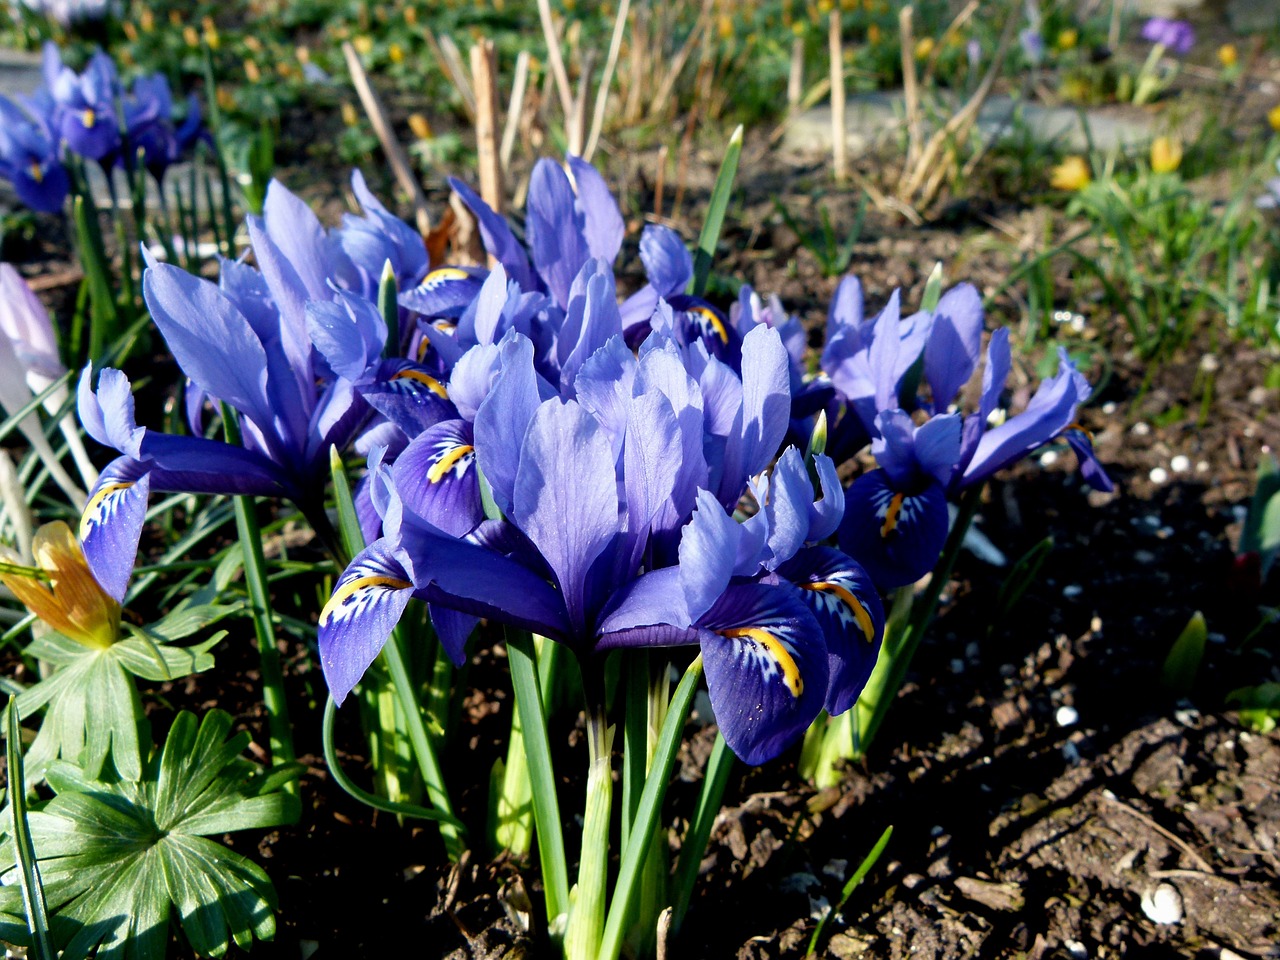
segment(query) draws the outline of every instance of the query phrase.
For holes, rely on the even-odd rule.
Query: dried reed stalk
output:
[[[409,197],[414,209],[416,226],[424,237],[431,233],[431,220],[425,196],[410,166],[407,155],[396,137],[383,105],[372,85],[353,45],[348,41],[342,44],[342,49],[352,81],[365,112],[372,125],[399,185]]]
[[[583,158],[590,162],[598,144],[605,118],[609,91],[617,64],[630,7],[630,0],[622,0],[615,22],[605,66],[596,97],[590,133],[587,139]]]
[[[512,153],[524,110],[530,66],[530,55],[527,50],[523,50],[517,55],[512,87],[512,91],[507,110],[507,117],[500,148],[500,162],[504,171],[509,168]]]
[[[498,130],[497,63],[493,40],[485,38],[479,41],[470,49],[470,66],[476,98],[476,119],[475,124],[479,180],[481,196],[495,212],[501,213],[504,207],[504,194],[502,184],[502,168],[497,137]]]
[[[829,14],[829,45],[831,88],[831,115],[833,158],[833,171],[836,182],[841,183],[847,178],[847,145],[845,123],[845,96],[841,20],[840,6],[836,5]]]

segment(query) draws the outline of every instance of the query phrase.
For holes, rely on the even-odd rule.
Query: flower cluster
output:
[[[323,524],[322,467],[332,444],[367,452],[370,467],[357,501],[369,546],[347,565],[319,619],[323,671],[338,702],[356,685],[413,597],[427,602],[445,652],[457,663],[480,617],[534,631],[572,649],[585,665],[611,649],[698,646],[719,726],[732,750],[750,763],[766,761],[795,741],[823,709],[835,715],[853,707],[875,664],[885,625],[879,590],[910,582],[934,565],[947,530],[947,499],[1058,435],[1077,447],[1091,482],[1106,482],[1074,417],[1089,388],[1066,359],[1023,412],[992,427],[1010,365],[1007,333],[991,336],[979,407],[965,416],[952,403],[980,363],[983,317],[977,292],[966,284],[952,290],[929,312],[901,318],[897,294],[879,316],[865,321],[858,281],[846,279],[832,307],[821,376],[805,376],[805,330],[775,299],[766,303],[747,287],[727,312],[686,292],[693,263],[680,237],[665,227],[647,226],[639,245],[648,284],[620,303],[612,270],[626,231],[617,203],[594,168],[572,156],[565,167],[543,159],[531,175],[524,243],[468,186],[453,184],[478,221],[493,267],[429,266],[421,240],[354,180],[365,213],[326,233],[303,203],[273,182],[263,219],[248,222],[257,268],[224,261],[218,286],[153,262],[143,280],[147,304],[191,382],[192,438],[163,435],[135,426],[128,382],[117,370],[81,380],[80,411],[90,434],[122,451],[92,495],[81,527],[89,563],[114,597],[124,588],[109,577],[136,546],[148,488],[290,497]],[[246,431],[243,449],[202,438],[200,412],[207,397],[239,411]],[[400,282],[400,343],[388,343],[374,283],[386,261]],[[880,466],[843,490],[836,465],[869,444]],[[823,415],[831,426],[828,450],[802,450]]]
[[[0,95],[0,176],[11,182],[21,202],[40,212],[60,211],[71,185],[63,149],[85,160],[97,162],[108,170],[119,164],[131,169],[138,160],[158,181],[204,134],[201,113],[195,95],[188,97],[184,111],[177,112],[167,80],[162,74],[140,75],[126,92],[112,59],[101,51],[94,53],[82,74],[63,64],[55,44],[45,43],[43,65],[44,85],[32,96],[17,102]]]

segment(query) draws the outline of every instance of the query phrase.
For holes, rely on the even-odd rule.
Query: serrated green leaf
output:
[[[270,880],[260,866],[206,837],[238,829],[276,826],[299,816],[298,798],[279,791],[279,781],[262,775],[239,755],[248,741],[245,733],[230,737],[232,717],[212,710],[199,725],[191,713],[178,714],[160,755],[149,759],[137,779],[106,783],[63,761],[48,768],[48,782],[57,795],[28,817],[52,916],[50,925],[64,960],[90,956],[137,960],[163,958],[173,911],[195,954],[221,957],[233,943],[246,950],[254,939],[274,936],[276,898]],[[8,936],[21,897],[15,888],[0,886],[0,932]],[[13,839],[6,834],[0,853],[0,874],[11,869],[15,863]]]

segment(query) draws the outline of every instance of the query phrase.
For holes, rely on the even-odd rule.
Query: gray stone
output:
[[[1001,96],[989,98],[978,113],[977,132],[984,139],[1016,136],[1022,129],[1040,146],[1054,146],[1070,152],[1083,152],[1090,147],[1104,151],[1135,148],[1145,145],[1154,135],[1153,117],[1145,111],[1125,104],[1085,109],[1046,106]],[[846,104],[845,131],[847,147],[851,156],[861,155],[905,136],[905,106],[901,91],[862,94],[851,97]],[[810,155],[830,153],[832,142],[830,107],[822,105],[807,112],[791,123],[782,141],[785,150]],[[940,121],[935,121],[926,132],[927,137]]]
[[[1129,4],[1129,11],[1139,17],[1155,17],[1180,18],[1205,6],[1205,0],[1132,0]]]
[[[1227,8],[1228,20],[1232,30],[1241,33],[1272,30],[1280,25],[1280,4],[1275,0],[1231,0]]]
[[[33,94],[43,81],[40,56],[36,54],[0,48],[0,93],[10,98]]]

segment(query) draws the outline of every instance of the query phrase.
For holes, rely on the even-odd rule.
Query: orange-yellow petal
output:
[[[49,577],[48,585],[34,578],[0,573],[0,580],[42,621],[58,633],[89,647],[106,648],[119,639],[120,605],[102,589],[90,571],[79,543],[68,526],[61,521],[41,526],[33,538],[32,548],[37,566]]]

